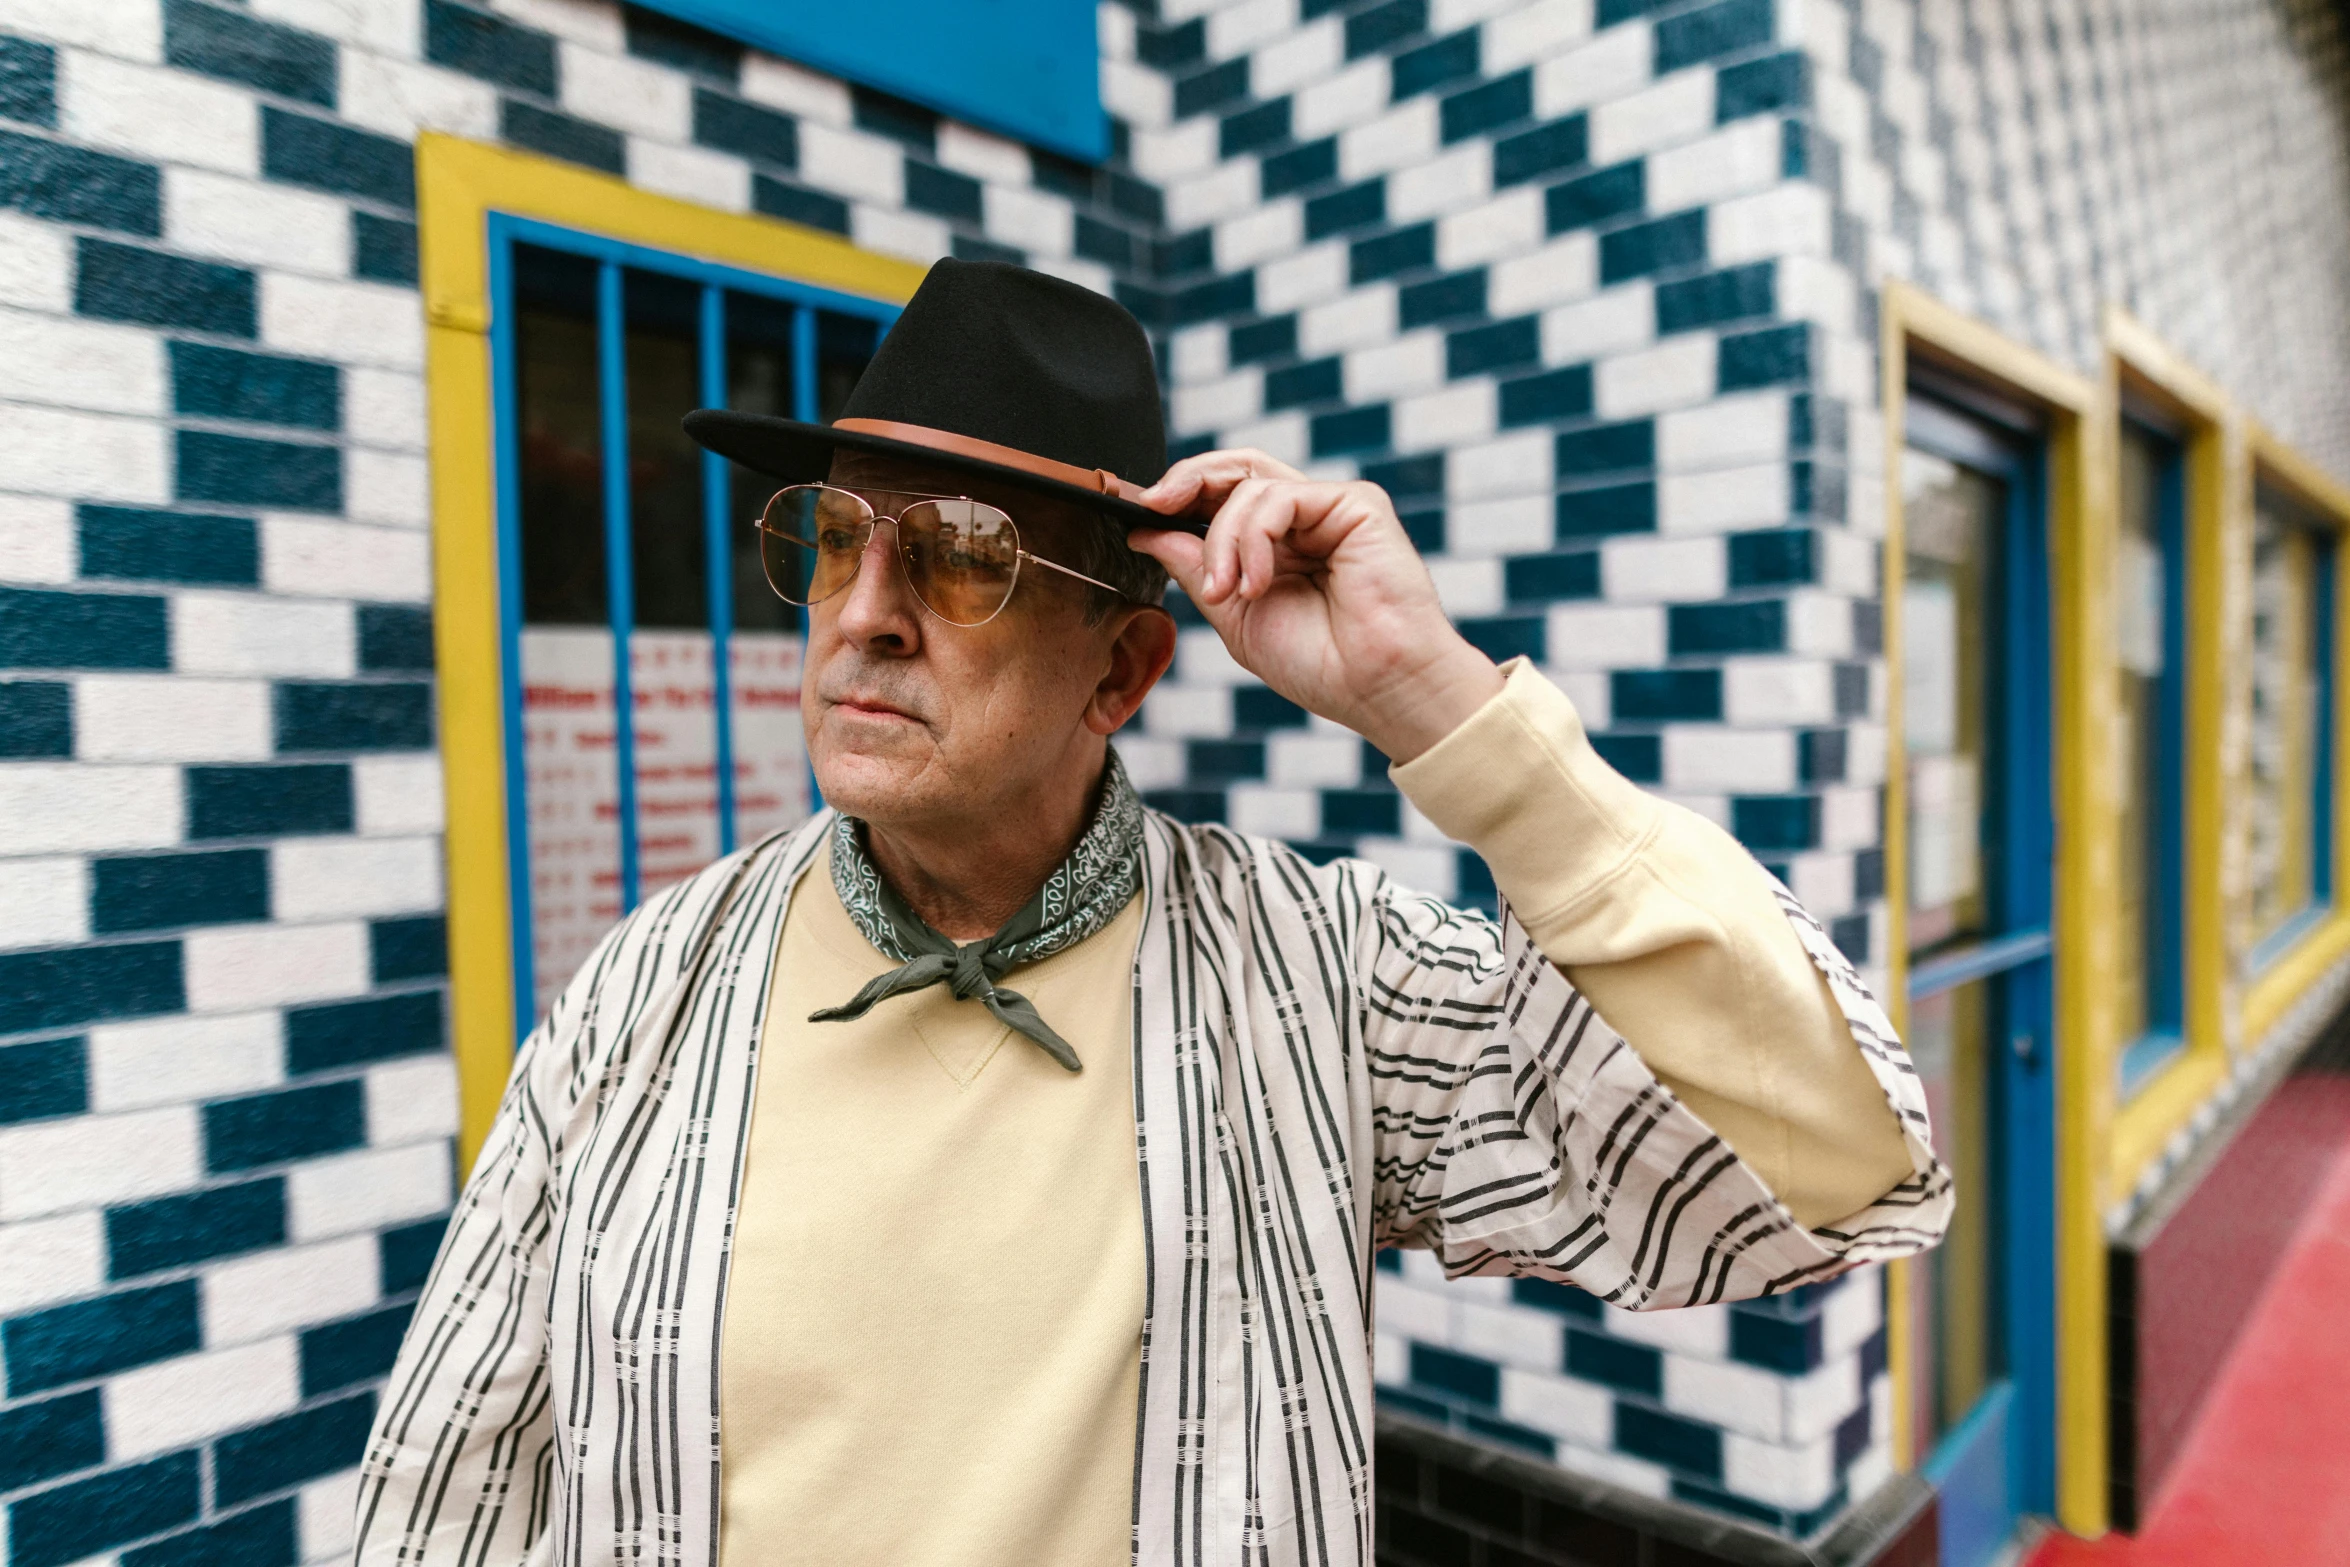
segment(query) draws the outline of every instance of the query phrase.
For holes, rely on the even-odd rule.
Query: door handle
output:
[[[2037,1068],[2038,1056],[2036,1036],[2031,1030],[2013,1032],[2010,1041],[2010,1048],[2016,1060],[2027,1069]]]

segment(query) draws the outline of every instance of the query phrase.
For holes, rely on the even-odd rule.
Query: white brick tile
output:
[[[1385,59],[1373,57],[1303,86],[1293,98],[1292,122],[1294,135],[1301,140],[1311,140],[1369,121],[1387,104],[1390,92],[1390,71]]]
[[[1840,595],[1805,590],[1792,593],[1786,601],[1786,651],[1822,656],[1849,657],[1855,653],[1851,602]]]
[[[1669,1353],[1663,1359],[1663,1400],[1667,1410],[1755,1438],[1776,1442],[1784,1436],[1784,1379],[1757,1368],[1734,1362],[1706,1360]]]
[[[1393,440],[1397,450],[1422,451],[1490,437],[1498,427],[1497,390],[1493,382],[1479,379],[1397,402],[1393,408]]]
[[[86,862],[79,858],[0,859],[0,950],[68,944],[86,939],[89,933],[87,912],[89,880]]]
[[[1331,78],[1342,66],[1344,50],[1342,17],[1325,16],[1292,30],[1262,47],[1252,56],[1250,70],[1252,93],[1261,98],[1271,98],[1300,89],[1312,91],[1312,85]]]
[[[74,270],[72,235],[62,228],[0,211],[0,304],[64,313],[71,308]]]
[[[1598,412],[1605,418],[1624,418],[1694,405],[1711,397],[1715,387],[1716,344],[1709,335],[1691,335],[1670,339],[1649,349],[1600,360],[1595,373],[1595,395]]]
[[[1354,348],[1374,346],[1392,341],[1397,328],[1397,290],[1391,285],[1379,285],[1353,293],[1300,313],[1298,333],[1300,353],[1307,357],[1317,357]]]
[[[1499,613],[1506,601],[1503,567],[1499,559],[1477,559],[1455,560],[1439,558],[1427,562],[1443,610],[1455,619]]]
[[[348,1557],[354,1540],[360,1472],[356,1467],[308,1484],[297,1493],[297,1537],[300,1561],[307,1563],[338,1562]]]
[[[1409,1345],[1406,1340],[1386,1334],[1375,1334],[1373,1349],[1373,1373],[1375,1383],[1380,1386],[1399,1386],[1408,1382]]]
[[[1031,173],[1028,151],[1017,143],[951,120],[939,124],[934,146],[941,165],[999,185],[1027,186]]]
[[[1640,281],[1545,310],[1541,319],[1542,360],[1547,364],[1562,365],[1590,362],[1643,347],[1655,341],[1654,286]]]
[[[1727,591],[1727,551],[1719,540],[1626,537],[1606,540],[1601,544],[1601,579],[1605,596],[1611,601],[1656,603],[1697,602],[1718,598]]]
[[[1666,655],[1666,613],[1659,605],[1555,604],[1547,612],[1547,647],[1550,666],[1565,670],[1607,670],[1650,667],[1662,663]]]
[[[1221,322],[1176,331],[1169,340],[1169,355],[1172,381],[1179,387],[1211,380],[1224,374],[1227,368],[1228,328]]]
[[[189,678],[181,675],[88,675],[74,681],[75,749],[80,760],[99,762],[179,761],[199,762],[264,760],[271,755],[270,691],[264,682]]]
[[[822,126],[847,127],[852,121],[852,99],[847,84],[777,57],[754,51],[744,55],[739,86],[744,98],[784,110]]]
[[[70,582],[77,574],[78,544],[72,504],[60,498],[0,495],[0,582],[23,584],[52,584]],[[7,244],[6,234],[0,232],[0,250]]]
[[[1793,255],[1777,260],[1774,275],[1779,313],[1783,318],[1816,322],[1839,334],[1858,334],[1858,284],[1850,272],[1832,261],[1813,256]]]
[[[1137,727],[1131,726],[1118,734],[1116,748],[1134,787],[1139,790],[1180,786],[1186,781],[1186,760],[1183,748],[1179,743],[1142,735]]]
[[[1818,536],[1825,550],[1820,585],[1830,590],[1861,598],[1873,597],[1877,594],[1882,562],[1882,548],[1878,540],[1837,532],[1826,532]]]
[[[1666,785],[1674,789],[1752,793],[1791,789],[1796,785],[1796,737],[1787,731],[1751,730],[1692,725],[1668,727],[1663,734],[1663,775]]]
[[[205,1344],[215,1348],[257,1341],[304,1326],[353,1314],[377,1303],[379,1268],[375,1239],[370,1234],[322,1245],[298,1245],[270,1250],[206,1269],[200,1281]],[[297,1183],[312,1166],[299,1168],[291,1179]]]
[[[1587,1447],[1604,1450],[1612,1437],[1613,1401],[1607,1390],[1560,1376],[1505,1367],[1501,1379],[1501,1412],[1506,1420]]]
[[[1485,26],[1481,36],[1483,70],[1488,76],[1499,75],[1560,53],[1591,35],[1594,23],[1593,0],[1536,0],[1532,3],[1501,8]]]
[[[186,1189],[198,1183],[202,1169],[197,1114],[191,1106],[108,1116],[88,1116],[26,1124],[0,1131],[0,1220],[36,1218],[67,1210],[95,1207]]]
[[[1842,852],[1797,853],[1786,860],[1785,880],[1790,890],[1814,917],[1823,920],[1852,912],[1856,906],[1852,855]]]
[[[357,829],[362,835],[375,836],[437,832],[445,825],[443,777],[440,759],[434,755],[362,757],[352,765]]]
[[[1166,191],[1166,211],[1168,228],[1181,233],[1250,210],[1259,199],[1259,178],[1255,165],[1246,160],[1236,160],[1170,184]]]
[[[399,371],[355,367],[345,371],[343,381],[345,433],[355,442],[382,449],[422,452],[427,438],[424,383],[420,375]]]
[[[425,458],[420,454],[353,447],[345,453],[345,510],[353,521],[383,523],[406,528],[423,529],[430,518],[429,474]]]
[[[1350,404],[1382,401],[1439,387],[1445,383],[1446,357],[1443,334],[1431,331],[1417,332],[1347,353],[1342,364],[1344,395]]]
[[[261,530],[262,581],[275,592],[305,595],[344,596],[380,601],[425,602],[430,594],[429,538],[419,530],[372,526],[316,518],[264,515]]]
[[[276,184],[203,170],[166,169],[163,186],[165,236],[175,249],[237,262],[329,276],[347,275],[351,265],[351,220],[348,205],[333,198]]]
[[[1137,175],[1163,186],[1172,180],[1196,175],[1218,162],[1218,126],[1213,118],[1193,118],[1162,129],[1139,128],[1133,132],[1131,161]],[[1138,117],[1138,124],[1148,124]]]
[[[1824,790],[1821,797],[1821,846],[1828,849],[1849,850],[1873,847],[1878,843],[1878,796],[1873,788],[1841,787]]]
[[[619,7],[610,0],[496,0],[492,8],[505,12],[540,30],[615,55],[625,48],[625,35]]]
[[[1437,228],[1437,258],[1439,267],[1450,271],[1534,250],[1544,240],[1545,220],[1542,192],[1536,187],[1522,185],[1440,218]]]
[[[1105,58],[1099,67],[1100,93],[1103,109],[1137,127],[1137,136],[1150,134],[1146,128],[1165,127],[1173,118],[1173,92],[1171,80],[1163,73],[1133,61]]]
[[[1390,220],[1401,224],[1453,212],[1481,201],[1492,192],[1491,142],[1480,138],[1467,141],[1424,163],[1392,173],[1387,180],[1387,203]]]
[[[642,136],[630,136],[625,145],[625,164],[631,184],[725,211],[746,212],[750,207],[752,180],[749,163],[738,157],[706,148]]]
[[[1499,556],[1547,551],[1553,544],[1555,533],[1553,502],[1547,494],[1454,505],[1447,510],[1446,553],[1458,557]]]
[[[1446,468],[1446,495],[1456,501],[1549,492],[1553,482],[1553,438],[1548,430],[1538,430],[1503,436],[1488,442],[1455,448],[1448,454]]]
[[[1238,0],[1215,9],[1207,18],[1206,37],[1208,56],[1213,59],[1230,58],[1277,37],[1297,22],[1297,0]]]
[[[1339,133],[1338,162],[1341,178],[1350,182],[1424,163],[1435,156],[1440,147],[1439,101],[1431,96],[1408,100],[1374,119]]]
[[[138,0],[0,0],[0,28],[53,42],[79,45],[131,60],[154,61],[161,59],[161,8]]]
[[[692,138],[691,79],[681,72],[627,55],[559,41],[558,75],[564,106],[577,115],[639,135],[673,143],[687,143]]]
[[[1829,1361],[1802,1376],[1786,1380],[1787,1437],[1796,1441],[1808,1440],[1830,1431],[1863,1403],[1863,1393],[1857,1357],[1844,1356]]]
[[[1211,628],[1191,627],[1180,631],[1175,665],[1176,677],[1186,687],[1236,686],[1254,683],[1254,677],[1239,665],[1219,634]]]
[[[1400,1249],[1400,1256],[1403,1267],[1403,1277],[1412,1284],[1450,1289],[1451,1281],[1447,1280],[1440,1260],[1432,1252],[1416,1249]]]
[[[1546,666],[1545,673],[1566,694],[1589,730],[1607,729],[1612,721],[1611,690],[1609,679],[1604,673],[1560,670]]]
[[[157,421],[18,404],[0,404],[0,489],[99,500],[155,504],[167,500],[169,467],[165,427]]]
[[[951,253],[951,230],[943,220],[891,208],[859,204],[851,209],[851,238],[856,245],[924,263],[932,262]]]
[[[1670,411],[1656,421],[1657,466],[1666,473],[1697,471],[1784,457],[1789,449],[1788,395],[1782,391],[1727,395],[1698,408]]]
[[[148,1456],[289,1412],[301,1401],[296,1339],[281,1337],[213,1352],[187,1355],[116,1374],[102,1389],[109,1461],[119,1462]]]
[[[1672,1473],[1659,1465],[1599,1448],[1576,1445],[1563,1450],[1557,1461],[1578,1473],[1639,1495],[1662,1498],[1671,1494]]]
[[[1846,781],[1856,785],[1877,786],[1885,783],[1886,731],[1881,724],[1867,722],[1851,722],[1847,728]]]
[[[1613,26],[1597,34],[1588,42],[1545,59],[1536,67],[1534,79],[1534,106],[1537,117],[1547,119],[1592,106],[1621,101],[1635,94],[1651,80],[1652,34],[1646,23]]]
[[[369,838],[318,837],[284,839],[272,850],[272,910],[279,920],[308,921],[429,911],[442,906],[441,846],[435,837]]]
[[[1790,518],[1792,502],[1790,469],[1782,462],[1691,474],[1665,474],[1658,482],[1658,527],[1664,533],[1711,533],[1782,525]]]
[[[1379,1277],[1374,1297],[1378,1332],[1418,1342],[1442,1346],[1450,1344],[1454,1305],[1445,1289],[1418,1287],[1389,1274]]]
[[[1757,194],[1726,200],[1707,209],[1707,254],[1716,267],[1776,257],[1829,255],[1832,225],[1830,199],[1820,187],[1807,183],[1789,183]]]
[[[1773,185],[1781,178],[1783,152],[1783,124],[1775,117],[1763,116],[1740,121],[1690,143],[1651,154],[1645,165],[1645,194],[1650,212],[1667,213],[1689,210]]]
[[[1807,1509],[1824,1503],[1835,1487],[1836,1477],[1832,1437],[1798,1447],[1760,1441],[1731,1432],[1723,1438],[1723,1481],[1725,1488],[1738,1495],[1788,1509]]]
[[[339,115],[355,124],[406,140],[428,130],[488,140],[497,139],[499,122],[498,93],[493,86],[476,78],[414,61],[361,50],[345,49],[340,52]]]
[[[896,144],[862,132],[803,122],[798,130],[799,174],[809,185],[886,207],[895,207],[903,202],[903,156]]]
[[[153,331],[94,320],[0,309],[0,362],[8,366],[7,396],[21,400],[103,412],[160,415],[168,408],[163,342]]]
[[[416,50],[421,33],[419,0],[373,0],[367,5],[354,5],[348,0],[255,0],[250,9],[259,16],[344,41],[365,45],[371,51],[396,54]]]
[[[1267,742],[1267,777],[1274,784],[1286,787],[1353,787],[1362,780],[1362,743],[1354,737],[1302,732],[1287,732],[1271,735]]]
[[[1225,430],[1221,434],[1221,444],[1228,449],[1254,448],[1278,460],[1297,466],[1304,464],[1308,457],[1308,427],[1306,417],[1300,413],[1287,412]]]
[[[265,1089],[284,1079],[280,1014],[272,1010],[216,1017],[176,1017],[95,1026],[89,1033],[89,1093],[93,1111],[109,1112],[188,1103]]]
[[[1440,899],[1452,899],[1457,895],[1458,865],[1456,851],[1449,846],[1441,847],[1371,840],[1360,847],[1361,857],[1375,865],[1401,885]]]
[[[8,1258],[8,1265],[0,1268],[0,1314],[13,1314],[58,1302],[94,1295],[102,1289],[106,1274],[106,1251],[102,1214],[94,1210],[0,1226],[0,1255]]]
[[[370,1148],[388,1148],[453,1136],[457,1129],[458,1107],[454,1058],[445,1054],[434,1054],[375,1067],[365,1075],[367,1137]]]
[[[1277,200],[1244,211],[1219,223],[1214,230],[1213,245],[1216,268],[1222,272],[1234,272],[1273,258],[1293,253],[1303,241],[1303,206],[1299,201]]]
[[[1186,435],[1244,424],[1261,416],[1262,373],[1251,366],[1213,381],[1174,388],[1168,400],[1170,422],[1177,433]]]
[[[1108,267],[1100,263],[1072,256],[1059,256],[1032,254],[1028,263],[1037,271],[1069,281],[1105,297],[1112,296],[1114,289],[1113,275]]]
[[[1727,659],[1723,666],[1723,718],[1731,724],[1745,726],[1792,725],[1826,723],[1834,718],[1833,665],[1815,660],[1784,658]]]
[[[180,770],[168,767],[106,767],[75,763],[0,763],[0,855],[23,855],[163,847],[179,843],[183,828]]]
[[[1727,1359],[1729,1316],[1725,1307],[1705,1306],[1666,1310],[1634,1312],[1603,1305],[1603,1323],[1610,1336],[1711,1359]]]
[[[295,1167],[288,1175],[289,1232],[296,1241],[308,1241],[435,1215],[447,1209],[451,1199],[452,1151],[447,1143],[435,1141],[400,1148],[352,1153]]]
[[[1276,314],[1332,299],[1347,289],[1349,272],[1348,253],[1345,245],[1331,241],[1264,264],[1257,271],[1258,308],[1266,314]],[[1304,345],[1304,322],[1301,317],[1301,349]]]
[[[244,594],[199,593],[175,594],[170,601],[171,644],[176,671],[189,675],[258,675],[344,677],[355,672],[354,608],[347,602],[289,600]]]
[[[1280,839],[1308,839],[1318,836],[1321,828],[1319,798],[1314,791],[1253,784],[1234,784],[1227,799],[1232,825],[1241,832]]]
[[[311,926],[225,927],[191,933],[184,941],[187,996],[191,1012],[222,1012],[355,995],[369,988],[366,925],[354,923]]]
[[[1074,247],[1074,212],[1067,202],[1048,194],[1020,185],[998,184],[982,187],[984,228],[990,236],[1039,256],[1068,256]],[[1025,161],[1021,177],[1025,179]]]
[[[1594,106],[1590,114],[1590,157],[1595,166],[1604,167],[1705,135],[1714,126],[1715,70],[1710,66],[1701,66],[1666,76],[1641,90]],[[1652,202],[1651,211],[1663,211]]]
[[[1147,734],[1173,739],[1192,738],[1222,738],[1230,733],[1232,726],[1232,706],[1229,688],[1194,689],[1161,684],[1145,702],[1141,716]]]
[[[416,291],[391,285],[354,281],[337,281],[265,271],[259,280],[261,340],[272,347],[294,353],[410,370],[422,368],[422,308]]]
[[[1589,295],[1598,287],[1597,238],[1585,230],[1563,236],[1530,253],[1494,262],[1488,273],[1488,309],[1497,317],[1509,317]]]
[[[249,90],[182,71],[157,69],[107,57],[121,52],[101,45],[105,53],[62,52],[58,64],[58,116],[60,132],[73,141],[172,164],[192,165],[251,175],[258,172],[259,108]]]
[[[1536,1372],[1556,1372],[1563,1354],[1563,1323],[1550,1313],[1513,1305],[1493,1305],[1463,1300],[1455,1310],[1453,1348],[1509,1366]]]

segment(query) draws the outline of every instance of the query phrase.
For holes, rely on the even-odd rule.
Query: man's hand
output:
[[[1243,666],[1289,700],[1358,732],[1398,763],[1428,750],[1501,690],[1503,679],[1492,661],[1465,642],[1444,614],[1431,579],[1383,490],[1369,483],[1312,481],[1258,450],[1210,452],[1180,461],[1139,499],[1165,515],[1214,514],[1207,536],[1139,528],[1129,536],[1132,547],[1161,561]]]

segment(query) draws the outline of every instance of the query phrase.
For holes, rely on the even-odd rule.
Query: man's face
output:
[[[1087,612],[1096,592],[1057,573],[1023,564],[1012,599],[995,618],[976,628],[946,624],[921,607],[896,557],[896,529],[884,522],[875,527],[856,575],[846,587],[809,608],[803,719],[816,780],[828,804],[886,828],[913,828],[1010,809],[1060,770],[1087,764],[1097,756],[1086,720],[1126,622],[1147,611],[1120,605],[1090,625]],[[895,516],[921,495],[966,495],[1012,515],[1025,549],[1049,559],[1068,558],[1060,530],[1071,525],[1047,502],[1012,486],[992,486],[953,471],[841,453],[829,482],[861,495],[880,517]]]

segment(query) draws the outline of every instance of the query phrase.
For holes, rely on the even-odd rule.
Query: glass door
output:
[[[2020,1514],[2053,1506],[2053,1239],[2051,1226],[2049,612],[2037,445],[2024,421],[1983,417],[1911,390],[1901,475],[1905,542],[1901,584],[1908,849],[1909,1043],[1927,1095],[1939,1151],[1957,1181],[1957,1208],[1946,1242],[1914,1265],[1914,1445],[1941,1494],[1942,1559],[1950,1567],[1974,1567],[1999,1553]]]

